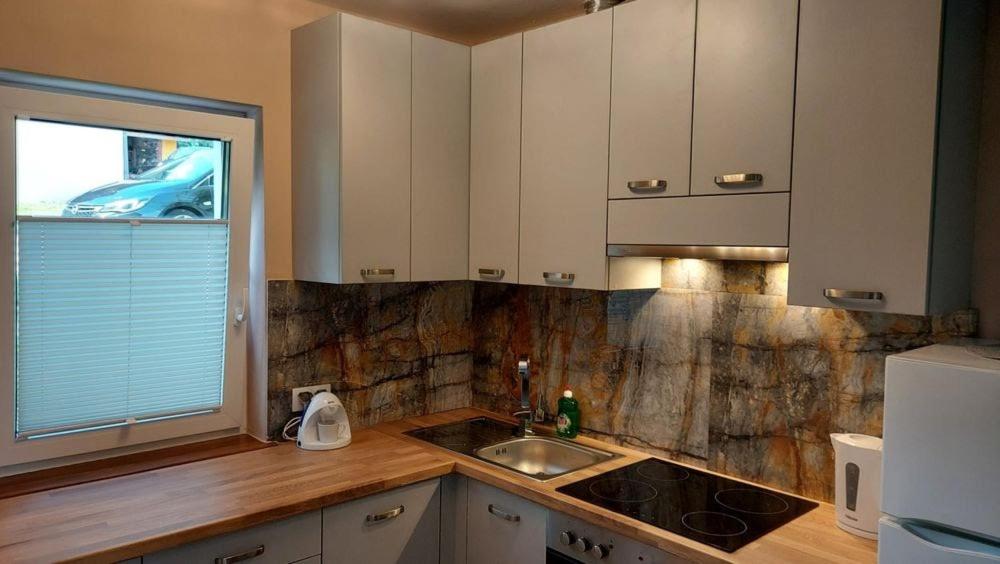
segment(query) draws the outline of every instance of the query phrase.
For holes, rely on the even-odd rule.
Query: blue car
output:
[[[94,188],[68,202],[62,213],[64,217],[209,219],[215,218],[214,172],[215,166],[214,150],[206,147],[187,147],[179,149],[161,164],[130,179]]]

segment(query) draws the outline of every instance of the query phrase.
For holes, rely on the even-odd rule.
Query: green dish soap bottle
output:
[[[566,438],[575,438],[578,433],[580,425],[580,413],[578,400],[574,399],[572,391],[566,390],[558,401],[558,412],[556,424],[557,435]]]

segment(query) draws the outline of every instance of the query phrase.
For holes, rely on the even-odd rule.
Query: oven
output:
[[[546,564],[583,564],[583,561],[575,559],[556,550],[550,547],[547,547],[546,552]]]
[[[550,511],[548,515],[546,535],[546,564],[589,564],[593,563],[626,564],[671,564],[684,562],[684,560],[674,555],[570,516]]]

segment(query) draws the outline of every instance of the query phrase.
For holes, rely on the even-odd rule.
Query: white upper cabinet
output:
[[[291,162],[293,258],[295,279],[320,282],[340,282],[342,273],[340,254],[340,114],[339,107],[340,71],[339,67],[340,45],[340,15],[334,15],[291,31],[292,158]]]
[[[344,14],[341,18],[341,157],[341,222],[343,282],[388,281],[410,281],[411,48],[411,33],[405,30]]]
[[[469,218],[470,48],[413,32],[412,122],[411,261],[411,281],[463,280],[467,278],[469,248]]]
[[[976,2],[949,2],[942,43],[942,2],[938,0],[802,0],[801,11],[790,241],[789,304],[915,314],[942,312],[968,305],[972,215],[979,97],[982,30],[976,26]]]
[[[668,198],[652,200],[617,200],[609,202],[609,214],[608,244],[613,245],[723,246],[786,247],[788,242],[789,193],[768,193],[737,196]]]
[[[469,48],[373,21],[338,13],[292,31],[292,166],[294,259],[296,279],[332,283],[386,282],[464,279],[467,272],[469,103]]]
[[[519,281],[523,284],[556,285],[603,290],[607,288],[606,230],[611,58],[612,11],[607,10],[526,32],[524,39]]]
[[[798,2],[791,0],[700,0],[698,4],[691,176],[691,193],[695,195],[716,194],[752,191],[789,191],[790,180]]]
[[[610,150],[608,197],[612,199],[645,197],[684,196],[688,194],[691,150],[691,112],[693,84],[696,4],[694,0],[637,0],[614,7]]]
[[[517,283],[518,279],[518,254],[520,179],[522,34],[517,34],[472,47],[470,179],[470,212],[468,276],[470,280],[484,280]]]
[[[345,14],[336,14],[292,31],[292,160],[294,263],[296,279],[332,283],[408,281],[410,277],[411,37],[411,32]]]

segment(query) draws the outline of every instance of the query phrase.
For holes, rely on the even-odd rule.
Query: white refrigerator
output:
[[[1000,562],[1000,360],[989,358],[998,350],[970,345],[935,345],[887,357],[886,365],[881,517],[879,524],[879,564],[961,563],[976,564]]]

